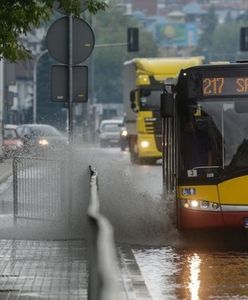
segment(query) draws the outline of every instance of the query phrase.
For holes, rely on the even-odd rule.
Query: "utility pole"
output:
[[[41,57],[47,53],[49,53],[48,52],[47,48],[46,50],[42,51],[36,58],[34,62],[33,71],[33,122],[34,124],[37,123],[37,69],[38,63]]]
[[[3,144],[3,125],[3,118],[4,100],[4,61],[2,57],[0,60],[0,160],[2,160],[3,156],[2,146]]]

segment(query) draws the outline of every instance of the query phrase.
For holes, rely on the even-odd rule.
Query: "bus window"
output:
[[[183,176],[190,177],[214,177],[216,172],[220,169],[222,158],[222,137],[217,125],[218,118],[216,119],[214,115],[210,116],[204,104],[199,104],[196,106],[191,106],[187,107],[187,111],[184,112],[184,117],[182,118],[181,131],[181,141],[180,145],[182,162],[181,165]]]
[[[243,111],[238,113],[235,107],[235,100],[232,101],[228,100],[227,102],[221,101],[216,102],[206,101],[197,104],[201,106],[201,116],[196,116],[194,110],[188,108],[187,113],[184,112],[187,118],[182,118],[180,148],[182,159],[181,169],[183,176],[190,177],[217,177],[223,170],[226,172],[232,172],[232,169],[237,169],[248,168],[248,124],[247,122],[248,112]]]
[[[182,151],[184,166],[185,170],[191,170],[195,168],[199,168],[213,165],[212,164],[212,152],[210,138],[206,130],[200,127],[204,127],[204,124],[201,119],[197,122],[194,116],[189,116],[184,119],[182,137]]]

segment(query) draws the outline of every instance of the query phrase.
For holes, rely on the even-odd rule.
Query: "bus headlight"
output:
[[[187,199],[181,199],[183,208],[188,209],[200,210],[205,211],[220,211],[221,209],[219,203],[209,201],[205,200]]]
[[[200,204],[201,203],[197,200],[183,200],[183,207],[189,209],[195,209],[199,208]]]
[[[190,202],[190,206],[193,208],[198,208],[199,206],[199,202],[196,200],[191,200]]]
[[[141,141],[141,143],[140,144],[142,148],[146,148],[149,147],[149,142],[147,141]]]

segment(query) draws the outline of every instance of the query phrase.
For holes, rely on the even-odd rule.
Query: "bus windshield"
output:
[[[191,103],[184,107],[181,118],[180,133],[181,137],[179,145],[179,164],[181,171],[181,176],[189,178],[204,178],[215,179],[221,176],[232,176],[233,173],[248,170],[248,103],[244,100],[234,99],[230,100],[230,98],[226,101],[223,99],[215,101],[207,100]]]
[[[162,90],[155,90],[145,89],[141,89],[140,92],[140,110],[144,111],[147,110],[159,110],[160,108],[160,96],[162,92]]]

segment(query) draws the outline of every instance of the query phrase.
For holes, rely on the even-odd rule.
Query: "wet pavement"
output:
[[[15,224],[13,214],[12,173],[12,160],[6,160],[0,164],[0,190],[1,200],[0,211],[1,237],[6,236],[0,240],[0,299],[87,299],[87,292],[88,278],[87,265],[86,242],[83,240],[35,240],[35,238],[43,236],[36,231],[36,235],[32,234],[32,230],[38,226],[36,222],[28,227],[22,222]],[[42,227],[44,231],[52,231],[52,223]],[[22,235],[28,236],[34,240],[22,239]],[[12,239],[6,239],[6,237],[12,237]],[[40,223],[39,228],[42,228]],[[50,235],[44,234],[48,237]]]
[[[101,161],[97,155],[95,163],[100,176],[100,187],[103,210],[107,214],[114,226],[117,251],[121,273],[119,279],[123,287],[123,293],[131,300],[159,300],[190,299],[195,300],[218,299],[248,299],[248,234],[239,235],[229,232],[224,236],[211,233],[185,236],[176,230],[169,216],[168,210],[171,204],[165,199],[161,198],[161,171],[160,166],[133,166],[129,163],[127,153],[121,153],[116,149],[101,149]],[[62,229],[57,231],[52,224],[35,228],[37,223],[33,224],[35,229],[32,235],[32,228],[23,226],[22,219],[14,224],[10,203],[12,195],[10,178],[0,185],[0,227],[0,299],[87,299],[87,258],[85,240],[81,239],[66,240]],[[107,161],[111,162],[111,174],[108,173]],[[5,207],[4,214],[1,208],[1,204]],[[109,178],[115,180],[115,186]]]
[[[88,282],[86,254],[86,246],[84,241],[39,241],[17,240],[0,240],[0,299],[87,299],[87,282]]]
[[[12,160],[10,159],[6,159],[8,160],[4,160],[0,162],[0,183],[1,183],[7,180],[8,177],[12,175]]]
[[[0,166],[0,171],[2,175],[2,181],[0,185],[0,224],[1,228],[0,235],[0,299],[87,299],[88,275],[88,269],[87,262],[88,258],[87,247],[87,243],[85,239],[74,239],[70,232],[68,240],[65,227],[52,222],[47,222],[35,220],[24,220],[19,218],[15,220],[13,214],[13,189],[12,164],[10,160]],[[150,297],[131,251],[129,248],[124,259],[124,251],[118,253],[120,261],[119,266],[122,271],[119,275],[120,291],[120,295],[119,299],[126,299],[126,294],[131,299],[135,299],[136,295],[141,299],[151,299]],[[127,259],[133,264],[127,263]]]

